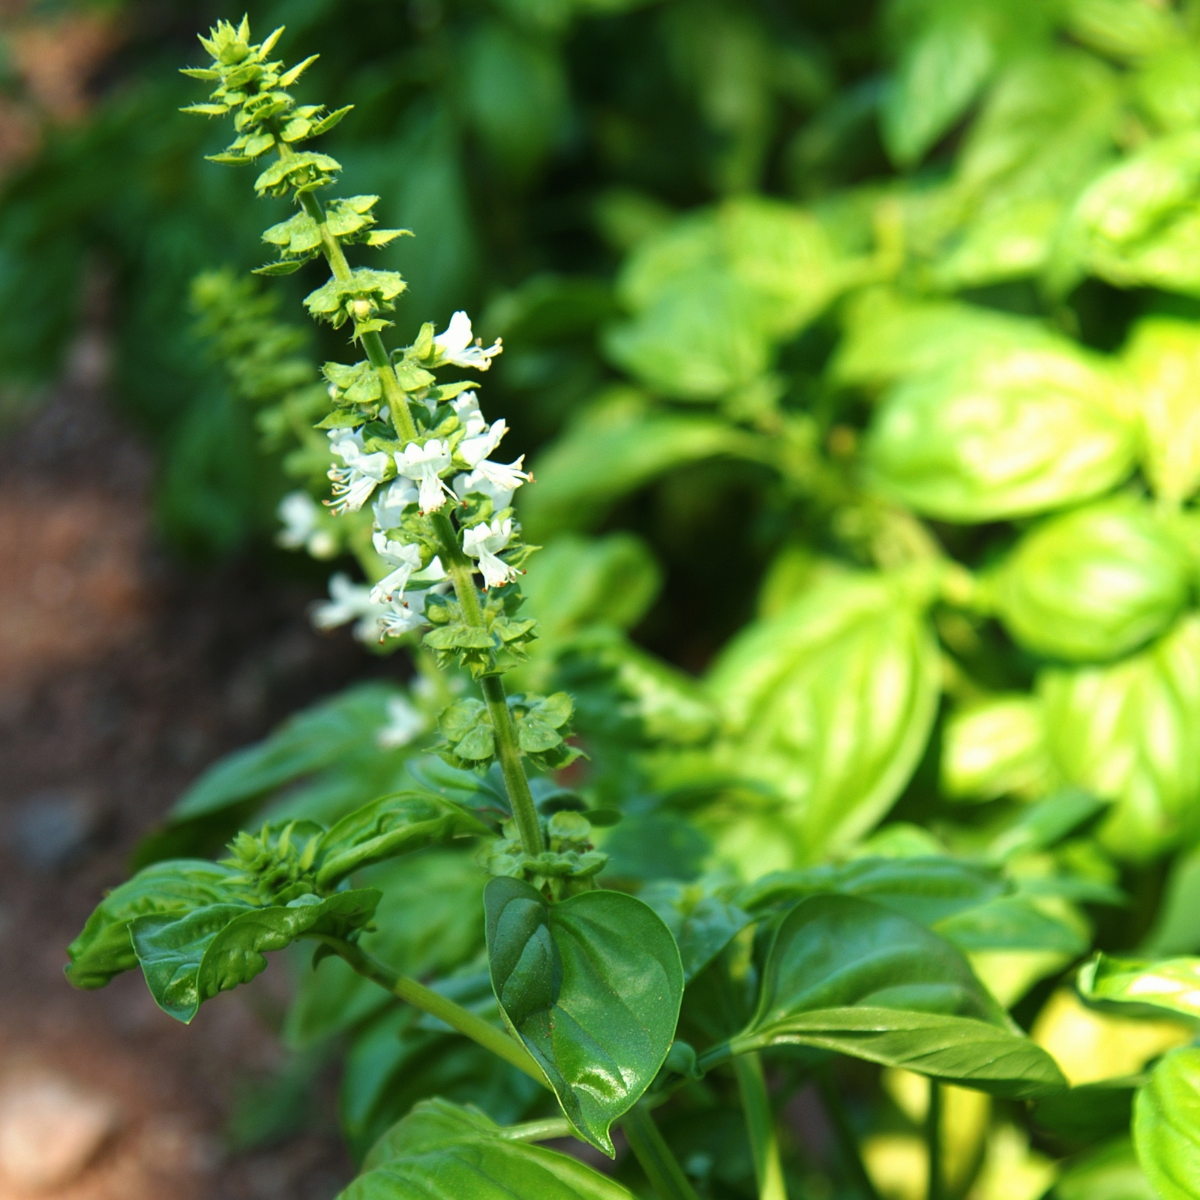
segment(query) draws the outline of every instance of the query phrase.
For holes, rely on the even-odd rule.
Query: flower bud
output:
[[[1075,661],[1111,659],[1135,650],[1170,625],[1187,601],[1189,589],[1189,562],[1185,549],[1147,505],[1123,497],[1094,504],[1052,519],[1025,535],[994,579],[994,599],[1004,625],[1021,644],[1039,654]]]
[[[351,317],[356,320],[364,320],[369,318],[374,310],[373,304],[368,300],[362,298],[351,301],[348,306]]]

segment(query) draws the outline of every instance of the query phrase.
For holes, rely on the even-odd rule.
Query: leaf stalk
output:
[[[787,1200],[778,1136],[759,1054],[753,1052],[735,1057],[732,1063],[737,1079],[753,1157],[759,1200]]]
[[[622,1119],[621,1123],[633,1152],[660,1200],[699,1200],[697,1194],[651,1116],[650,1110],[644,1101],[638,1101]]]

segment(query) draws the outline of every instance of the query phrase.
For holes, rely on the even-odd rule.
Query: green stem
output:
[[[621,1123],[633,1152],[655,1191],[662,1200],[698,1200],[697,1194],[656,1125],[647,1106],[640,1100],[622,1119]]]
[[[944,1200],[944,1186],[942,1165],[942,1091],[937,1081],[931,1078],[929,1082],[929,1101],[926,1119],[926,1138],[928,1150],[928,1200]]]
[[[834,1083],[826,1072],[819,1072],[815,1078],[826,1112],[834,1127],[846,1164],[862,1194],[869,1200],[882,1200],[864,1165],[859,1148],[857,1136]]]
[[[525,771],[514,725],[502,681],[498,675],[486,675],[479,681],[493,728],[497,754],[505,781],[511,808],[526,854],[536,856],[544,851],[545,845],[536,808]],[[484,618],[474,580],[474,570],[469,558],[463,554],[449,517],[442,513],[434,513],[430,517],[438,536],[442,562],[453,585],[466,623],[478,627],[484,627]]]
[[[767,1090],[760,1055],[752,1052],[735,1057],[732,1064],[736,1074],[751,1145],[759,1196],[759,1200],[787,1200],[777,1132]]]
[[[449,999],[413,980],[395,972],[354,945],[339,938],[325,936],[319,939],[331,948],[358,973],[403,1000],[441,1020],[454,1029],[505,1060],[541,1084],[547,1085],[543,1073],[525,1047],[507,1033]]]

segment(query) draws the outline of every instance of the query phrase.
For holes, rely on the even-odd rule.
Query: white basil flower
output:
[[[439,351],[439,362],[487,371],[491,364],[490,360],[503,351],[500,338],[490,348],[484,349],[479,339],[474,339],[471,321],[465,311],[458,311],[453,314],[447,329],[432,340]]]
[[[439,474],[451,466],[451,455],[446,445],[442,440],[434,438],[421,445],[411,441],[402,451],[395,452],[394,457],[398,473],[403,476],[416,481],[419,489],[418,502],[422,513],[434,512],[442,507],[447,496],[452,495]]]
[[[315,558],[331,558],[337,553],[337,542],[329,530],[320,528],[320,507],[306,492],[296,491],[284,496],[277,507],[276,513],[283,527],[276,535],[277,544],[292,550],[306,549]]]
[[[404,590],[414,572],[421,568],[421,551],[419,545],[403,543],[388,539],[385,533],[376,530],[373,535],[373,543],[376,551],[385,562],[394,568],[389,574],[375,584],[370,593],[370,600],[375,603],[383,603],[395,594]]]
[[[477,436],[487,428],[487,423],[480,410],[477,394],[473,391],[463,393],[454,399],[451,403],[457,417],[464,430],[466,438],[472,438]]]
[[[396,696],[389,700],[386,707],[387,720],[376,736],[377,744],[383,749],[394,749],[407,745],[427,730],[430,721],[404,696]]]
[[[365,453],[361,432],[348,433],[341,431],[331,431],[331,452],[343,459],[344,467],[330,467],[328,477],[333,483],[333,492],[337,502],[331,506],[333,511],[339,514],[349,511],[358,511],[386,476],[389,463],[386,452]]]
[[[354,636],[365,643],[377,640],[382,636],[380,620],[387,607],[370,600],[371,589],[366,585],[353,583],[348,576],[340,572],[331,577],[328,584],[330,600],[315,606],[312,615],[313,624],[319,629],[330,630],[353,621],[357,622],[353,630]]]
[[[501,417],[489,427],[484,427],[483,431],[473,436],[468,436],[459,444],[457,452],[472,468],[476,467],[494,451],[507,431],[506,421]]]
[[[392,482],[387,488],[383,490],[373,504],[373,510],[376,526],[382,530],[394,528],[400,524],[406,507],[418,501],[418,492],[411,480],[401,477]]]
[[[533,477],[522,469],[524,455],[510,464],[502,464],[484,460],[473,472],[456,475],[453,484],[456,494],[464,500],[470,493],[480,493],[489,497],[492,502],[493,510],[498,512],[510,506],[515,489]]]
[[[486,588],[501,586],[516,578],[518,571],[495,556],[509,544],[513,533],[513,523],[510,518],[503,521],[493,520],[490,524],[483,522],[463,532],[463,549],[465,554],[479,560],[479,568],[484,577]]]
[[[427,569],[415,576],[414,580],[437,571],[441,572],[440,580],[427,588],[410,592],[395,598],[385,608],[380,618],[380,640],[388,636],[398,637],[429,624],[424,612],[426,598],[431,594],[443,594],[449,587],[439,561],[436,557]]]

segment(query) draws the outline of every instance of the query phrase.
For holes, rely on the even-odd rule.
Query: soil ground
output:
[[[98,993],[76,993],[63,981],[64,950],[104,890],[125,878],[129,851],[205,766],[229,750],[255,740],[289,712],[374,668],[348,638],[315,635],[305,617],[313,592],[260,578],[246,565],[190,574],[155,546],[148,517],[152,459],[104,408],[101,348],[83,343],[58,394],[22,429],[0,443],[0,1053],[0,1087],[31,1070],[57,1072],[116,1105],[118,1128],[76,1180],[47,1195],[53,1200],[269,1200],[330,1200],[350,1172],[332,1121],[334,1080],[318,1078],[315,1127],[288,1139],[235,1154],[225,1134],[238,1088],[280,1069],[286,1056],[265,1026],[280,1007],[287,973],[269,970],[253,985],[205,1007],[190,1028],[181,1026],[155,1008],[138,974],[130,973]],[[20,1194],[0,1180],[0,1200]]]

